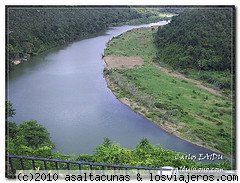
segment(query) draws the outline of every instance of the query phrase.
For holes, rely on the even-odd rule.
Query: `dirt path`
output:
[[[221,91],[205,86],[201,81],[199,81],[192,79],[188,78],[182,74],[178,72],[173,71],[167,68],[162,67],[156,64],[153,64],[163,72],[171,76],[184,80],[190,82],[194,84],[198,87],[211,93],[218,96],[222,96],[223,94],[222,95]]]

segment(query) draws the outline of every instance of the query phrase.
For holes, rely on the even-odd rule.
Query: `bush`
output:
[[[157,102],[153,104],[155,105],[155,107],[162,109],[166,108],[166,107],[163,103]]]

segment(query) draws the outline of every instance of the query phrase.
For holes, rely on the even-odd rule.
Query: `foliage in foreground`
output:
[[[178,158],[185,156],[185,154],[176,152],[169,150],[164,149],[157,145],[151,145],[147,139],[142,139],[136,147],[132,149],[123,148],[118,144],[113,143],[107,138],[105,138],[104,143],[100,145],[96,148],[95,154],[91,155],[80,155],[76,160],[81,160],[97,162],[103,163],[114,164],[118,164],[138,166],[155,167],[171,166],[176,168],[184,168],[182,167],[189,168],[220,168],[227,169],[231,168],[229,162],[226,161],[221,163],[215,164],[207,164],[201,163],[188,159]]]

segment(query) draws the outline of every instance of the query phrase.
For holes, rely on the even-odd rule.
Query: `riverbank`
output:
[[[232,156],[233,152],[234,140],[232,136],[231,112],[231,101],[219,92],[211,88],[206,89],[198,86],[199,83],[194,83],[181,77],[177,77],[168,73],[161,71],[153,61],[157,52],[154,42],[154,35],[157,30],[150,28],[138,29],[125,33],[109,42],[104,55],[107,56],[141,56],[144,60],[144,66],[131,69],[115,69],[105,70],[105,74],[109,87],[121,102],[127,105],[153,122],[168,132],[190,142],[223,154]]]

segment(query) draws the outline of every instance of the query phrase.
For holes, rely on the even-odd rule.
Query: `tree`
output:
[[[38,121],[26,121],[19,125],[19,136],[23,136],[27,143],[27,146],[34,148],[40,148],[38,147],[48,146],[52,148],[54,148],[54,145],[46,128],[41,125],[36,122]]]
[[[18,127],[16,123],[12,122],[9,122],[7,123],[8,127],[7,125],[8,132],[7,130],[6,135],[8,135],[8,137],[13,139],[16,138],[18,131]]]
[[[15,110],[16,111],[13,107],[12,103],[9,101],[5,101],[5,119],[9,119],[7,118],[12,117],[16,114]]]

